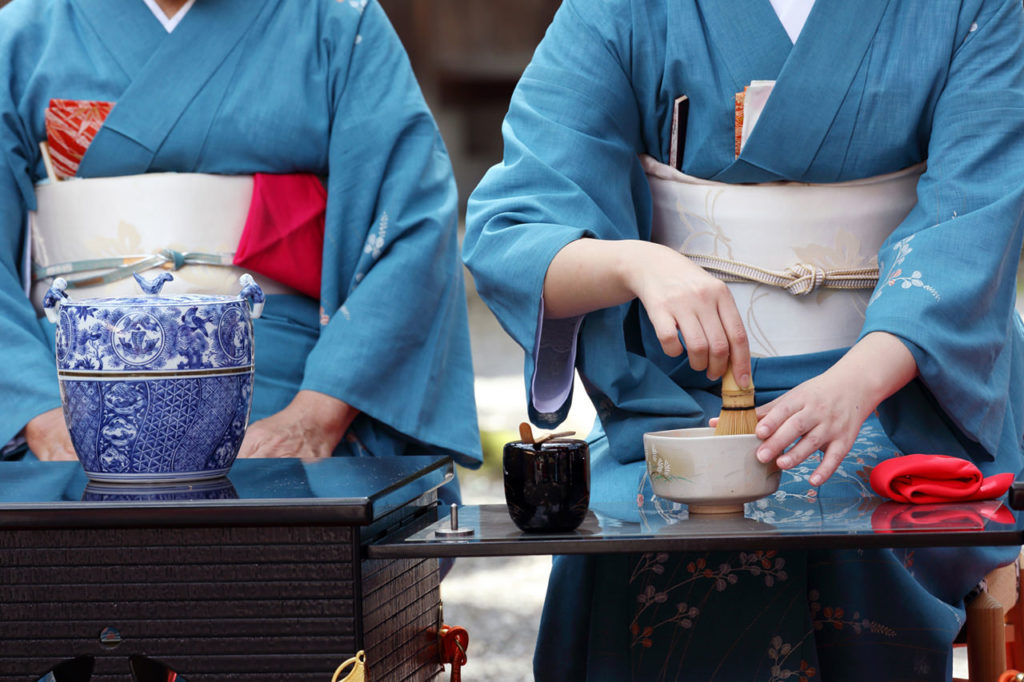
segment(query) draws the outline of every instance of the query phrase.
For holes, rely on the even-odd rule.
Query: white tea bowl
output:
[[[725,435],[715,436],[713,428],[706,427],[652,432],[643,434],[645,458],[654,494],[665,499],[687,504],[691,514],[732,513],[742,512],[744,503],[756,500],[771,494],[778,489],[781,473],[774,462],[765,464],[758,461],[754,453],[762,441],[752,434]]]

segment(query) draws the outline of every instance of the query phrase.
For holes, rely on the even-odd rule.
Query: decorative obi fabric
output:
[[[652,241],[676,249],[727,283],[745,324],[753,355],[765,357],[810,353],[851,346],[859,336],[870,295],[878,279],[877,254],[883,242],[916,204],[916,182],[924,170],[924,163],[895,173],[849,182],[829,184],[779,183],[744,185],[721,183],[690,177],[645,155],[642,159],[653,198]]]
[[[248,216],[253,195],[253,177],[181,173],[160,173],[106,178],[77,179],[36,186],[37,210],[29,213],[33,278],[31,297],[38,311],[42,312],[42,300],[52,278],[59,275],[67,280],[76,299],[130,296],[137,287],[130,273],[154,268],[177,269],[174,280],[164,288],[168,294],[224,294],[236,291],[243,269],[232,264]],[[297,293],[293,289],[262,275],[257,278],[266,293]]]
[[[61,180],[74,177],[89,146],[114,106],[113,102],[81,100],[51,99],[44,117],[48,144],[55,173]]]

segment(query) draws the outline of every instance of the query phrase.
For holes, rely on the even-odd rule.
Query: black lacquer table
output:
[[[744,514],[690,515],[685,505],[655,499],[643,501],[643,505],[592,506],[581,526],[574,531],[550,533],[522,532],[513,524],[504,505],[465,506],[458,511],[459,526],[473,531],[464,537],[447,537],[436,532],[451,527],[447,518],[433,522],[427,516],[366,548],[369,556],[377,558],[403,558],[429,556],[488,556],[630,552],[834,548],[875,548],[1020,545],[1024,540],[1024,516],[1008,504],[1011,500],[1024,506],[1024,485],[1019,492],[1012,491],[1008,499],[972,502],[918,505],[900,504],[877,497],[821,500],[767,498],[745,505]]]
[[[444,457],[404,457],[387,459],[339,458],[306,463],[297,459],[238,460],[226,479],[174,486],[132,486],[88,483],[78,463],[0,462],[0,680],[78,682],[90,667],[93,681],[130,681],[129,661],[141,682],[144,671],[170,668],[186,681],[329,682],[339,664],[364,649],[371,680],[431,679],[442,671],[436,649],[440,602],[437,559],[376,560],[365,557],[365,546],[426,513],[436,519],[436,489],[453,476],[450,460]]]
[[[695,550],[1020,545],[1024,535],[1024,483],[1015,486],[1005,500],[939,505],[901,505],[876,498],[819,500],[769,497],[746,505],[743,515],[689,515],[686,506],[656,499],[619,507],[593,505],[581,527],[569,533],[524,533],[514,526],[504,505],[462,506],[458,525],[467,535],[438,534],[451,526],[448,509],[438,508],[436,490],[453,475],[448,458],[423,456],[386,459],[339,458],[306,463],[295,459],[237,461],[226,480],[158,488],[89,483],[77,463],[0,462],[0,681],[34,682],[67,658],[89,657],[95,681],[129,680],[128,659],[153,661],[179,672],[179,680],[329,681],[338,663],[365,649],[371,680],[431,680],[441,672],[436,649],[440,609],[437,557]]]

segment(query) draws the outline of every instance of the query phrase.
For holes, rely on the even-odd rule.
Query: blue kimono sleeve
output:
[[[612,240],[645,238],[649,235],[650,192],[636,156],[641,147],[641,115],[632,86],[629,57],[619,47],[631,45],[628,20],[613,25],[595,24],[619,16],[614,9],[583,13],[574,0],[564,1],[514,92],[502,130],[504,138],[504,161],[490,169],[469,199],[463,254],[479,292],[507,332],[525,351],[525,375],[530,416],[535,423],[550,429],[565,418],[572,395],[551,412],[537,412],[534,388],[550,381],[539,373],[561,373],[564,360],[572,356],[571,340],[551,336],[577,333],[575,321],[547,321],[539,334],[544,280],[551,260],[567,243],[586,237]],[[627,305],[587,314],[582,327],[621,347],[608,350],[619,358],[626,356],[621,327]],[[622,12],[629,12],[627,3],[618,3]],[[594,333],[600,327],[607,327],[608,334]]]
[[[23,287],[22,263],[25,245],[26,211],[34,208],[35,201],[32,183],[41,164],[41,155],[22,120],[25,113],[18,110],[18,73],[28,73],[39,47],[33,45],[32,36],[23,34],[16,37],[9,28],[6,32],[0,25],[0,344],[3,367],[0,373],[0,447],[21,431],[33,417],[61,405],[54,356]],[[8,7],[2,20],[10,27],[17,22],[14,11],[29,12],[26,5]]]
[[[948,80],[936,106],[928,149],[927,171],[919,182],[917,206],[883,246],[880,255],[881,278],[867,311],[864,333],[883,330],[901,337],[916,359],[921,379],[882,405],[879,412],[894,441],[905,451],[951,454],[973,459],[986,473],[1021,470],[1021,438],[1024,425],[1024,336],[1019,316],[1014,312],[1015,278],[1022,245],[1024,198],[1024,12],[1018,0],[989,2],[974,20],[952,59]]]
[[[358,24],[345,15],[330,32],[336,42],[332,81],[333,116],[329,146],[328,202],[325,231],[321,336],[307,360],[302,387],[335,396],[414,442],[451,452],[464,464],[473,465],[481,460],[476,413],[464,283],[457,242],[457,195],[450,161],[396,34],[377,3],[366,4]],[[336,3],[337,13],[356,12],[348,3]]]

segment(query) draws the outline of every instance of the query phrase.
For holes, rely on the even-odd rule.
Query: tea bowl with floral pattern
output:
[[[781,473],[774,463],[761,463],[754,454],[761,442],[754,434],[714,435],[714,428],[691,428],[645,433],[643,437],[646,464],[654,495],[687,505],[690,514],[742,513],[744,504],[772,494],[778,489]]]
[[[160,286],[172,275],[162,272],[153,282],[136,277],[145,294],[136,297],[71,300],[64,280],[58,277],[44,298],[44,311],[56,327],[56,363],[64,415],[75,450],[87,476],[93,481],[125,483],[163,483],[218,478],[227,474],[237,454],[248,423],[252,395],[254,348],[252,320],[260,316],[265,299],[262,291],[248,274],[241,277],[242,292],[235,296],[186,294],[160,297]]]

